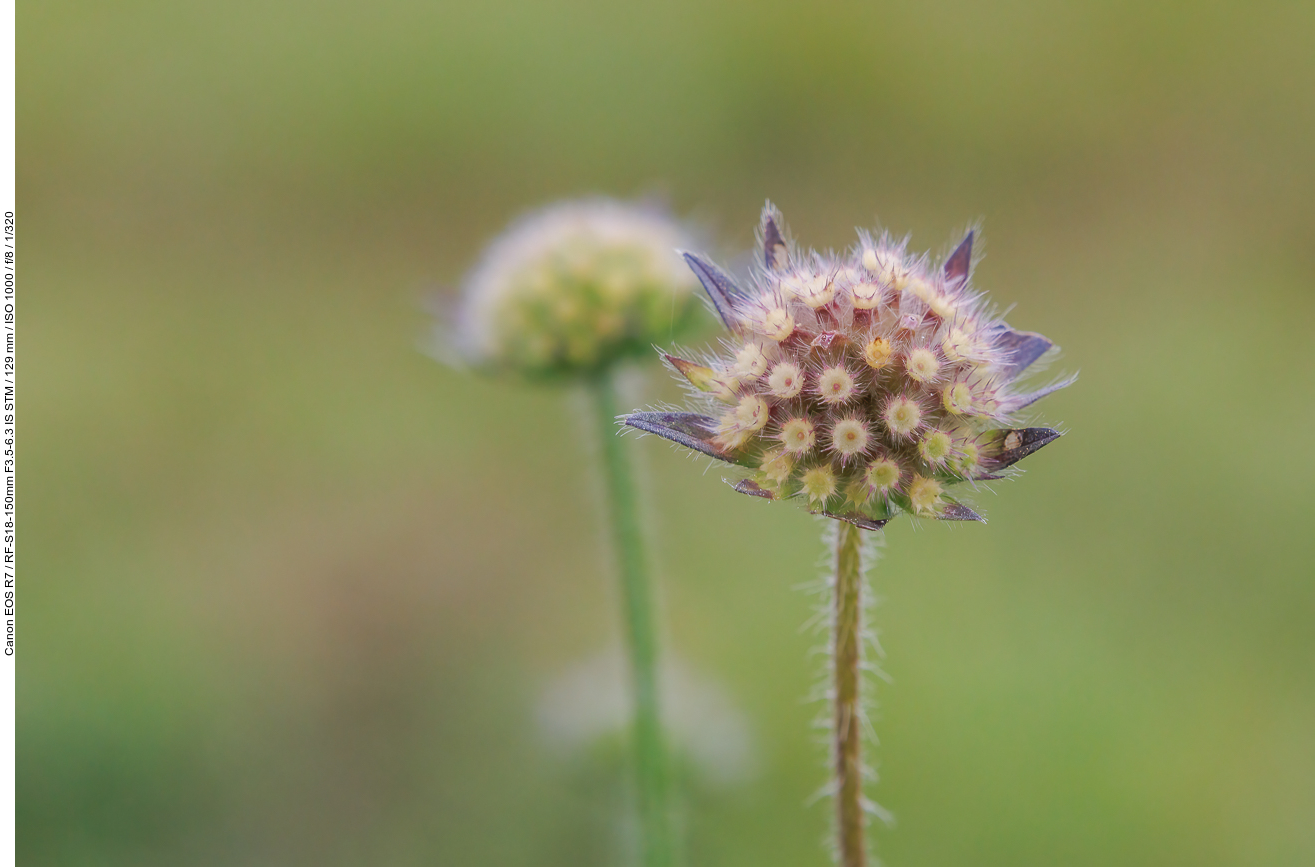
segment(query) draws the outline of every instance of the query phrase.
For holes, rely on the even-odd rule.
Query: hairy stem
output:
[[[633,689],[633,740],[643,852],[644,867],[670,867],[675,861],[675,849],[669,799],[668,769],[659,714],[657,675],[657,647],[653,595],[637,505],[637,490],[631,467],[617,429],[616,383],[612,376],[601,376],[593,382],[593,394],[599,428],[609,516],[622,594]]]
[[[833,658],[835,797],[839,856],[842,867],[864,867],[867,861],[865,834],[866,820],[863,801],[862,759],[861,678],[863,612],[862,529],[846,522],[839,522],[834,551],[835,570],[834,585]]]

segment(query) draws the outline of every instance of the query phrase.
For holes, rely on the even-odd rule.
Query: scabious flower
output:
[[[599,198],[558,203],[523,217],[487,248],[482,260],[466,280],[455,335],[462,357],[474,366],[518,371],[531,376],[593,374],[605,370],[623,357],[645,352],[656,341],[666,340],[688,318],[695,280],[673,251],[692,242],[684,227],[658,208]]]
[[[690,384],[698,412],[633,412],[623,422],[750,471],[735,487],[743,493],[768,499],[800,498],[810,510],[873,530],[901,512],[944,520],[984,520],[953,493],[955,486],[991,481],[1060,435],[1051,428],[1014,426],[1021,410],[1073,381],[1070,377],[1031,392],[1018,387],[1019,377],[1054,345],[1039,333],[1017,331],[1002,320],[971,285],[972,231],[940,265],[906,251],[902,242],[860,231],[858,245],[842,256],[801,251],[788,241],[778,212],[769,204],[763,212],[760,233],[762,259],[745,289],[713,263],[694,253],[683,254],[730,334],[725,353],[695,361],[664,353],[665,361]]]
[[[744,782],[754,775],[758,761],[751,724],[721,684],[680,659],[669,657],[661,667],[664,715],[673,747],[683,755],[700,780],[714,786],[729,786]],[[555,675],[542,691],[536,704],[536,719],[551,744],[565,752],[579,754],[627,728],[632,714],[628,701],[626,660],[621,652],[608,651],[577,662]]]
[[[454,332],[440,351],[455,343],[465,364],[489,371],[515,373],[538,381],[575,379],[589,395],[601,436],[599,452],[607,498],[605,510],[613,539],[631,670],[631,724],[638,811],[646,866],[667,867],[677,859],[667,764],[658,698],[657,631],[637,498],[638,489],[616,428],[619,361],[646,352],[655,341],[670,339],[689,317],[695,280],[674,251],[693,242],[686,228],[658,208],[595,198],[556,204],[521,219],[486,249],[481,262],[467,278]],[[746,354],[742,362],[751,371],[763,362]]]

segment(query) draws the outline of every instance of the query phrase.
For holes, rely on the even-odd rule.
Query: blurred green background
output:
[[[890,685],[880,684],[878,800],[899,819],[876,843],[889,865],[1315,865],[1315,450],[1302,443],[1315,425],[1315,5],[1291,3],[613,3],[61,2],[19,8],[19,202],[21,394],[20,862],[27,865],[600,865],[626,862],[615,745],[573,754],[552,746],[538,710],[555,677],[615,644],[618,631],[588,445],[572,395],[456,374],[421,354],[427,294],[457,283],[485,240],[526,208],[578,193],[659,194],[713,231],[723,258],[747,248],[762,200],[773,199],[806,245],[841,248],[876,221],[938,251],[970,220],[984,218],[986,255],[975,277],[1021,326],[1054,336],[1081,382],[1044,403],[1044,416],[1071,431],[984,502],[991,526],[893,525],[875,581]],[[753,769],[716,784],[687,760],[685,828],[691,865],[823,865],[828,807],[805,802],[826,778],[806,697],[821,665],[803,584],[816,574],[818,526],[800,510],[746,500],[656,438],[633,442],[649,483],[652,539],[661,564],[666,647],[741,714]],[[636,404],[679,397],[657,370]]]

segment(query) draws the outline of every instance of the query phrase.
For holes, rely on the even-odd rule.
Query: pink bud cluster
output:
[[[812,510],[866,526],[877,526],[901,511],[949,520],[981,519],[946,490],[954,484],[999,478],[999,472],[1059,436],[1048,428],[1008,428],[1015,414],[1044,395],[1069,384],[1071,379],[1028,393],[1014,388],[1017,377],[1053,345],[1039,334],[1015,331],[994,315],[970,284],[972,233],[936,268],[926,256],[912,256],[893,238],[860,233],[860,243],[843,257],[798,251],[785,238],[779,216],[769,204],[761,224],[762,260],[747,291],[714,265],[693,253],[684,254],[730,334],[726,355],[696,362],[666,354],[667,362],[688,381],[703,404],[704,413],[633,413],[625,422],[753,471],[736,489],[767,499],[802,497]]]

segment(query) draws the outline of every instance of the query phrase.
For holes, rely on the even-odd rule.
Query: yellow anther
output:
[[[870,368],[879,370],[889,365],[893,354],[893,347],[887,339],[877,338],[869,342],[864,349],[864,359]]]

